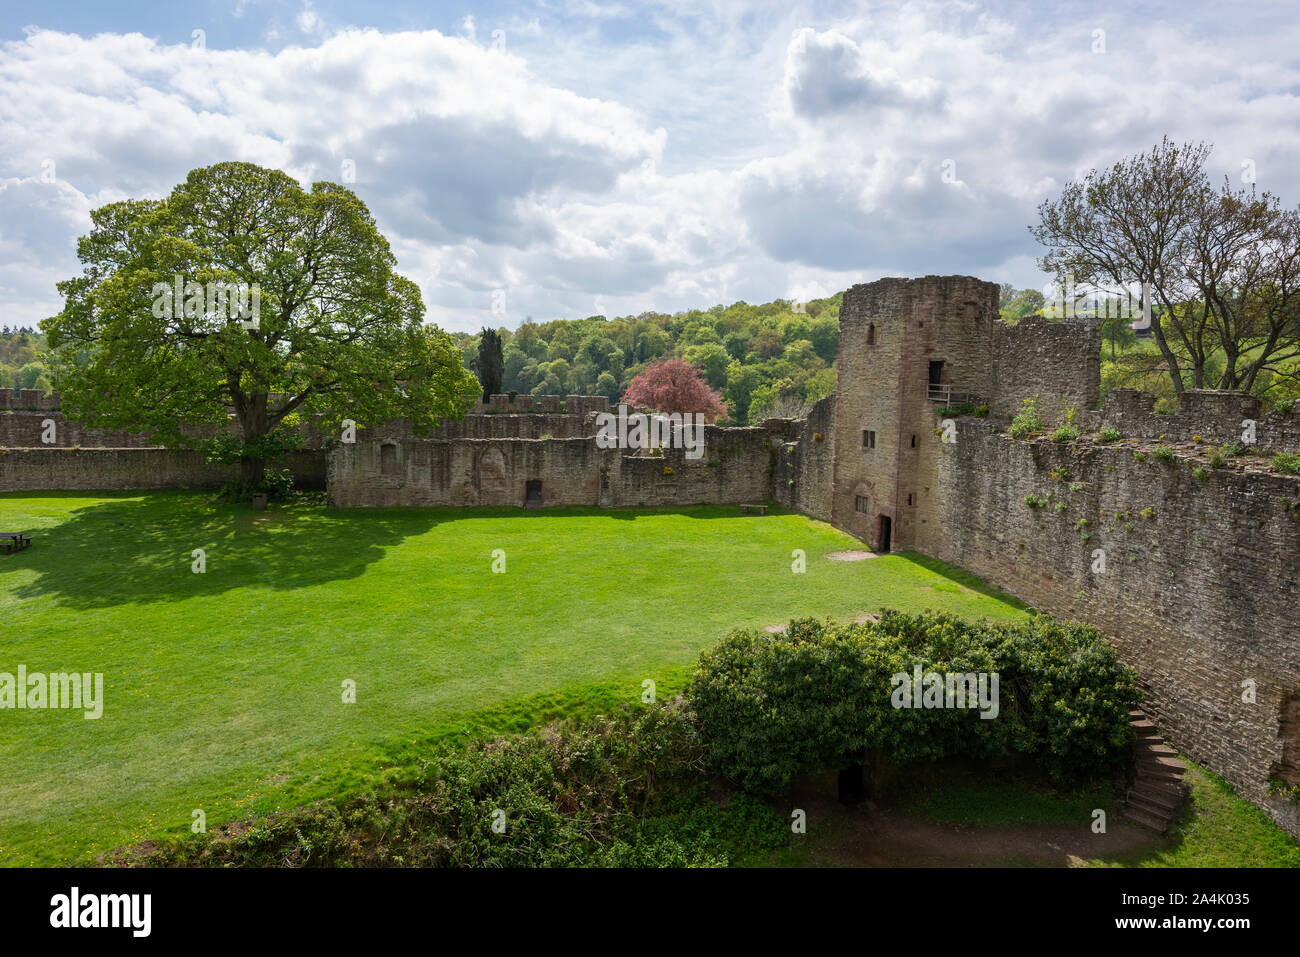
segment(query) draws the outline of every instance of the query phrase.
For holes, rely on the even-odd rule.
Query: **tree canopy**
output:
[[[64,414],[88,425],[148,432],[167,446],[223,447],[242,461],[245,481],[260,480],[264,458],[292,444],[296,422],[305,418],[330,431],[347,418],[361,425],[406,417],[420,433],[444,418],[462,415],[479,392],[450,336],[422,322],[424,308],[417,285],[395,272],[395,258],[365,205],[349,190],[329,182],[314,183],[309,192],[283,172],[230,161],[194,171],[166,199],[117,201],[92,212],[92,231],[77,243],[84,274],[59,284],[64,310],[41,324],[49,340],[52,380],[62,395]],[[233,411],[235,438],[198,440],[186,426],[215,426],[224,434]]]
[[[721,395],[701,379],[698,368],[676,356],[649,366],[634,378],[624,396],[624,401],[631,405],[665,413],[700,413],[710,422],[726,415],[727,409]]]
[[[1149,152],[1132,156],[1066,185],[1060,196],[1039,206],[1040,222],[1030,230],[1049,249],[1039,263],[1062,283],[1087,283],[1117,291],[1128,284],[1147,284],[1155,309],[1152,332],[1176,393],[1192,388],[1257,390],[1275,377],[1300,377],[1295,361],[1300,355],[1300,210],[1282,208],[1276,195],[1256,192],[1253,183],[1236,188],[1227,179],[1216,189],[1205,170],[1211,147],[1203,143],[1174,144],[1167,137]]]

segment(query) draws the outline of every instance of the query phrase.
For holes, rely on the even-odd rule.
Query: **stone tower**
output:
[[[987,401],[992,387],[994,324],[998,317],[999,288],[997,284],[963,276],[929,276],[918,279],[886,279],[854,286],[845,292],[841,306],[831,511],[831,523],[871,543],[876,550],[918,549],[933,554],[932,541],[938,534],[937,468],[940,452],[936,410],[950,403]]]

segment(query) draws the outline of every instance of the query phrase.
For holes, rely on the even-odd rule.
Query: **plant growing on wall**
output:
[[[247,163],[229,162],[195,170],[164,199],[114,202],[91,212],[92,231],[77,243],[84,274],[57,286],[64,299],[63,311],[41,324],[48,335],[54,385],[61,391],[64,415],[90,426],[147,432],[164,445],[224,452],[239,461],[245,484],[263,480],[265,459],[289,444],[295,415],[335,435],[344,418],[362,425],[406,417],[421,434],[445,418],[462,416],[480,390],[448,335],[422,323],[424,308],[417,285],[394,272],[395,258],[366,207],[349,189],[321,181],[306,190],[287,174]],[[186,435],[185,426],[211,426],[226,432],[233,411],[234,441],[222,438],[225,448]],[[234,287],[248,294],[236,316],[221,291]]]
[[[1274,457],[1271,464],[1274,471],[1280,472],[1286,474],[1300,474],[1300,454],[1282,452]]]
[[[1026,437],[1043,430],[1044,426],[1038,411],[1036,402],[1037,396],[1022,400],[1021,409],[1013,419],[1010,428],[1010,434],[1016,438]]]
[[[1073,441],[1079,438],[1082,430],[1074,424],[1076,410],[1074,406],[1066,408],[1064,421],[1058,427],[1053,434],[1052,439],[1057,442]]]

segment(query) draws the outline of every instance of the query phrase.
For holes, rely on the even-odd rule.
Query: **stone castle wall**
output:
[[[539,506],[648,507],[769,501],[776,450],[771,433],[761,428],[704,427],[702,458],[688,459],[684,448],[666,448],[660,455],[599,448],[593,431],[586,436],[562,438],[414,438],[358,433],[356,444],[338,446],[329,459],[328,484],[331,504],[343,507],[459,507],[478,506],[523,507],[527,502],[528,482],[538,482]]]
[[[1242,795],[1265,809],[1294,835],[1300,836],[1300,807],[1265,793],[1271,775],[1300,785],[1300,724],[1283,725],[1284,716],[1300,708],[1300,635],[1296,631],[1300,594],[1300,478],[1217,468],[1198,479],[1189,460],[1137,459],[1133,448],[1106,444],[1016,440],[979,419],[961,419],[955,444],[942,444],[938,486],[943,533],[926,552],[962,568],[1053,615],[1087,621],[1111,636],[1123,660],[1138,670],[1148,708],[1173,746],[1230,781]],[[1243,702],[1243,682],[1255,682],[1255,702]]]
[[[1067,408],[1074,407],[1077,415],[1096,408],[1100,397],[1100,368],[1101,340],[1099,324],[1094,320],[1051,321],[1038,316],[1029,316],[1014,324],[994,322],[992,379],[989,390],[990,415],[999,418],[1009,418],[1019,412],[1024,399],[1034,399],[1042,419],[1055,425],[1062,421]]]
[[[209,465],[198,452],[155,448],[79,448],[38,447],[0,450],[0,491],[45,490],[120,490],[181,488],[186,489],[218,488],[239,477],[238,465]],[[271,464],[291,469],[298,487],[308,489],[324,489],[326,460],[320,452],[297,452]]]
[[[217,488],[238,477],[235,466],[208,465],[195,451],[162,449],[148,434],[87,427],[63,417],[58,393],[0,391],[0,490],[93,490],[175,488]],[[460,420],[446,420],[430,433],[431,439],[522,439],[565,438],[594,435],[593,413],[609,410],[605,397],[567,396],[517,397],[518,404],[508,403],[508,396],[495,396],[511,408],[530,408],[528,414],[488,414],[483,406]],[[302,449],[271,465],[290,468],[299,488],[324,489],[327,470],[327,448],[333,441],[312,427],[304,427]],[[387,424],[385,434],[414,439],[408,423]],[[186,434],[199,439],[217,434],[218,426],[186,428]],[[48,422],[53,422],[53,442],[44,442]]]
[[[1199,435],[1206,444],[1218,445],[1239,443],[1253,445],[1269,455],[1287,451],[1300,451],[1300,410],[1275,411],[1263,415],[1258,398],[1242,393],[1213,390],[1188,390],[1180,396],[1176,414],[1158,414],[1154,412],[1156,396],[1136,390],[1121,388],[1111,390],[1102,409],[1081,417],[1081,424],[1096,431],[1109,426],[1127,437],[1154,439],[1164,436],[1185,441]],[[1244,442],[1247,422],[1254,422],[1254,442]]]

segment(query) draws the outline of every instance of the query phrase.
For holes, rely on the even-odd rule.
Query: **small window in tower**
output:
[[[917,437],[914,433],[911,437],[910,444],[912,448],[916,448],[917,444]]]
[[[874,323],[870,323],[867,330],[866,345],[875,345],[875,328]]]
[[[868,449],[874,449],[876,446],[876,432],[871,430],[863,430],[862,437],[862,447]]]
[[[866,514],[869,510],[868,498],[864,496],[855,496],[855,510],[860,513]]]
[[[909,493],[907,497],[907,503],[909,507],[914,506],[914,493]]]

